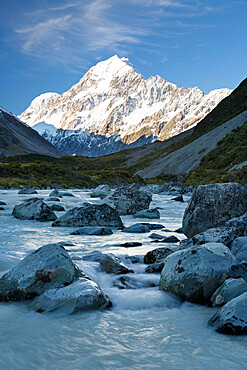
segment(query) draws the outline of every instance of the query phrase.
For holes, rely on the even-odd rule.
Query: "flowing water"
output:
[[[216,309],[181,302],[177,298],[158,289],[159,274],[145,274],[145,266],[142,262],[144,254],[150,250],[166,244],[152,244],[148,234],[128,234],[114,229],[114,234],[109,236],[75,236],[69,235],[73,228],[51,227],[51,222],[42,222],[16,220],[11,214],[14,205],[32,196],[18,195],[16,190],[0,191],[0,199],[6,202],[5,210],[0,212],[0,274],[4,273],[24,257],[42,245],[62,241],[72,245],[66,247],[74,261],[87,275],[97,282],[113,303],[113,307],[108,310],[90,311],[68,316],[63,314],[40,314],[29,310],[29,302],[13,303],[0,303],[0,369],[151,369],[247,369],[247,338],[221,335],[207,326],[207,322]],[[94,250],[113,253],[136,272],[131,275],[139,289],[120,289],[115,286],[118,276],[101,272],[97,262],[82,261],[83,253]],[[163,224],[169,230],[174,230],[181,226],[182,217],[186,204],[172,201],[170,195],[153,195],[152,207],[161,207],[161,219],[152,221]],[[90,199],[89,192],[74,190],[75,198],[62,198],[60,204],[68,209],[80,205],[85,201],[98,202],[98,199]],[[135,219],[131,216],[122,216],[125,226],[138,222],[152,222],[144,219]],[[130,241],[142,242],[143,246],[132,248],[124,248],[117,245]],[[182,235],[169,231],[156,230],[165,236],[173,234],[182,239]],[[127,256],[138,256],[140,263],[131,263]],[[49,190],[41,190],[37,196],[47,198]]]

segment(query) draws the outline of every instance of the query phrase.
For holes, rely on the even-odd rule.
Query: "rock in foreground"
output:
[[[122,222],[116,210],[106,204],[98,205],[88,203],[84,203],[81,207],[77,207],[72,209],[67,212],[53,223],[52,226],[80,227],[89,226],[105,226],[110,227],[123,228]]]
[[[15,206],[12,213],[13,214],[15,218],[25,220],[23,219],[42,221],[53,221],[57,219],[57,217],[51,208],[45,203],[40,199],[36,198],[32,198],[32,199],[26,201],[20,204]]]
[[[247,291],[247,283],[244,279],[240,278],[236,279],[230,278],[225,281],[216,291],[213,295],[210,300],[212,304],[212,306],[220,306],[225,304],[234,298],[235,298],[243,293]]]
[[[194,235],[205,231],[205,230],[223,225],[227,221],[233,218],[243,215],[247,210],[247,189],[241,185],[236,183],[227,183],[225,184],[214,184],[198,186],[193,192],[192,197],[185,211],[183,219],[183,230],[185,235],[190,238]]]
[[[246,292],[228,302],[217,312],[213,316],[209,321],[209,325],[215,328],[218,332],[227,334],[231,334],[240,335],[247,334],[247,292]]]
[[[231,258],[216,254],[201,245],[187,249],[178,251],[169,255],[164,262],[164,267],[161,274],[160,283],[160,289],[173,293],[186,300],[196,303],[205,304],[218,287],[227,279],[230,273],[230,269],[233,263],[233,259]]]
[[[45,292],[34,300],[31,305],[31,308],[38,312],[47,312],[58,311],[64,314],[72,314],[81,311],[91,309],[106,308],[109,304],[109,300],[105,296],[99,286],[94,282],[86,278],[81,278],[68,286],[58,289],[52,289]]]
[[[61,288],[71,283],[82,275],[81,271],[74,265],[69,255],[61,245],[57,244],[50,244],[42,247],[30,254],[21,261],[0,279],[0,301],[14,301],[30,299],[45,292],[47,290]]]

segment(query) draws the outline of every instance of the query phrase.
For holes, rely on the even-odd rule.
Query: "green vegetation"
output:
[[[184,180],[185,185],[203,184],[207,183],[226,182],[235,181],[241,183],[247,183],[247,166],[245,166],[240,169],[229,171],[234,165],[247,161],[247,121],[242,126],[234,130],[224,138],[218,142],[217,147],[202,158],[200,165],[186,176]]]
[[[60,159],[52,157],[40,155],[35,155],[31,154],[11,157],[0,157],[0,186],[9,187],[29,186],[38,187],[54,186],[54,184],[58,184],[66,188],[69,187],[92,187],[102,183],[114,183],[125,182],[129,183],[138,182],[144,182],[144,180],[139,176],[123,170],[90,170],[90,167],[101,167],[97,164],[97,158],[69,157],[64,157]],[[95,161],[95,166],[91,166],[94,161]]]

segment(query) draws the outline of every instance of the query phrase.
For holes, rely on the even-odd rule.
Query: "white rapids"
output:
[[[74,261],[86,274],[99,284],[104,293],[108,295],[114,305],[111,309],[84,312],[73,315],[40,314],[29,310],[29,302],[13,303],[0,303],[0,369],[108,369],[246,369],[247,351],[247,338],[222,335],[207,326],[207,321],[217,309],[181,302],[177,298],[158,289],[159,274],[147,274],[143,263],[132,264],[126,257],[131,255],[140,257],[141,262],[145,252],[166,244],[152,243],[148,233],[142,234],[130,234],[115,230],[112,236],[101,236],[70,235],[74,228],[51,227],[51,222],[24,221],[15,219],[11,214],[13,206],[33,196],[27,195],[18,195],[16,190],[0,190],[0,200],[6,202],[5,210],[0,212],[0,274],[3,274],[29,253],[45,244],[63,241],[67,243],[66,247]],[[143,284],[139,289],[120,289],[113,285],[118,276],[101,272],[97,262],[82,261],[81,257],[85,252],[95,250],[113,253],[120,257],[122,261],[134,270],[135,274],[128,274]],[[153,195],[152,207],[161,207],[161,220],[135,219],[131,216],[123,216],[122,220],[126,226],[139,222],[147,222],[162,223],[168,229],[173,231],[181,226],[182,216],[187,203],[171,202],[172,195]],[[63,205],[68,209],[80,205],[85,201],[98,202],[98,199],[90,199],[88,191],[73,190],[74,198],[64,197],[59,204]],[[142,242],[143,246],[132,248],[124,248],[116,245],[130,241]],[[173,234],[182,239],[183,235],[168,231],[154,230],[166,236]],[[39,190],[37,196],[47,198],[50,190]]]

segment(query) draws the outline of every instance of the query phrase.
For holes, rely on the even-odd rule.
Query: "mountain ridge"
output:
[[[68,135],[64,135],[62,140],[63,144],[61,147],[61,133],[56,129],[70,130],[72,136],[77,134],[78,149],[85,139],[85,144],[94,146],[95,142],[90,141],[90,134],[105,136],[106,145],[112,145],[113,138],[118,136],[123,144],[138,146],[138,140],[142,137],[147,143],[152,141],[156,138],[162,141],[194,126],[224,98],[232,92],[228,89],[220,89],[214,90],[205,95],[198,87],[188,88],[179,87],[163,79],[157,75],[144,79],[141,74],[136,72],[127,58],[120,58],[116,55],[104,61],[100,62],[88,70],[80,80],[67,91],[60,95],[56,93],[45,93],[34,99],[29,106],[19,117],[23,121],[36,129],[50,141],[61,150],[70,154],[86,155],[84,151],[70,152],[71,140]],[[125,149],[125,145],[120,146],[119,142],[112,150],[103,149],[98,155],[104,155],[121,149]],[[54,126],[49,130],[40,130],[40,123],[44,123]],[[100,140],[97,148],[87,155],[94,156],[101,145]],[[83,137],[78,136],[80,131]]]

